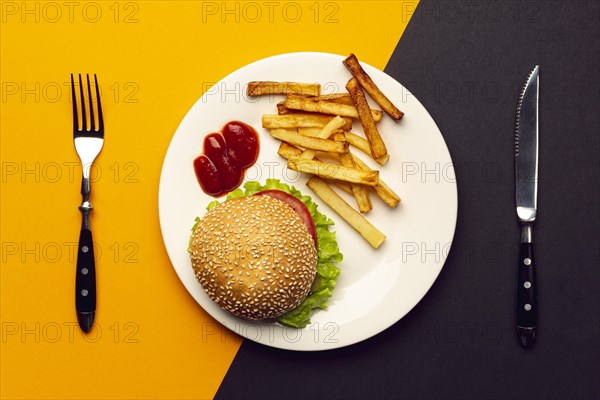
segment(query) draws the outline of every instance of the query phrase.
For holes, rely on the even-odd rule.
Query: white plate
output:
[[[374,209],[366,217],[386,235],[387,239],[377,251],[305,186],[306,178],[285,169],[285,161],[276,154],[278,144],[261,126],[261,114],[276,114],[276,103],[282,100],[280,96],[248,98],[244,95],[246,82],[257,80],[320,82],[324,93],[343,92],[350,75],[342,64],[343,56],[323,53],[292,53],[267,58],[248,65],[230,74],[205,93],[192,107],[179,126],[171,142],[164,161],[159,188],[159,215],[164,242],[175,271],[190,294],[209,314],[226,327],[247,338],[266,345],[291,350],[325,350],[350,345],[375,335],[398,321],[412,309],[427,292],[441,271],[453,237],[457,213],[457,194],[451,158],[440,131],[424,107],[402,85],[386,74],[363,63],[363,67],[381,89],[406,114],[398,124],[386,116],[378,126],[386,142],[391,158],[386,166],[379,168],[382,179],[401,196],[402,201],[398,207],[391,209],[373,195]],[[248,170],[245,180],[257,180],[263,183],[269,178],[277,178],[294,185],[317,202],[321,211],[336,222],[335,228],[344,260],[339,266],[342,271],[327,311],[317,311],[311,318],[312,324],[301,330],[263,323],[249,322],[232,316],[212,302],[195,279],[187,249],[190,232],[195,217],[204,215],[207,204],[213,199],[201,191],[192,167],[192,162],[201,152],[203,139],[206,134],[217,131],[230,120],[240,120],[254,126],[260,137],[260,152],[256,166]],[[355,122],[353,130],[362,133],[360,123]],[[356,150],[357,155],[369,162],[370,158]],[[215,334],[213,328],[205,334]],[[353,199],[346,196],[351,205]]]

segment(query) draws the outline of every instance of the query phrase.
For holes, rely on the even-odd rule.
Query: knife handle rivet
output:
[[[526,266],[532,265],[531,264],[531,259],[529,258],[525,258],[523,262]]]
[[[530,311],[532,308],[533,307],[529,304],[525,304],[524,307],[525,311]]]
[[[86,246],[82,246],[81,250],[83,253],[87,253],[89,250],[90,249]]]
[[[529,289],[531,287],[531,283],[529,281],[525,281],[523,285],[526,289]]]
[[[81,272],[83,275],[87,275],[89,271],[88,268],[83,268],[82,267]]]
[[[81,295],[85,297],[86,296],[88,295],[88,290],[86,289],[84,289],[81,291]]]

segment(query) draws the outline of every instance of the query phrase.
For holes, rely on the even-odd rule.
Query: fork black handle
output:
[[[533,245],[530,241],[529,243],[521,243],[520,248],[517,285],[516,318],[517,332],[519,341],[523,347],[528,348],[532,346],[534,342],[536,333],[538,308],[537,293],[537,286],[533,253]]]
[[[96,307],[96,282],[95,263],[92,234],[90,227],[90,215],[92,207],[89,201],[90,187],[90,179],[85,176],[82,180],[82,186],[81,190],[83,201],[79,208],[82,214],[82,226],[79,241],[77,262],[76,285],[76,309],[78,321],[81,329],[86,333],[90,331],[94,322]]]
[[[93,245],[92,234],[89,229],[82,228],[80,233],[77,262],[76,287],[76,297],[75,302],[78,322],[81,329],[86,333],[90,331],[94,322],[96,307],[96,282],[95,265]]]

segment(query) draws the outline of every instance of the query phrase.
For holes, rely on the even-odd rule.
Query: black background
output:
[[[327,398],[484,399],[583,399],[600,398],[600,347],[599,134],[600,9],[598,1],[533,2],[421,1],[385,71],[402,83],[424,104],[442,132],[455,164],[459,197],[459,215],[453,247],[440,276],[426,297],[403,319],[376,337],[350,347],[326,352],[306,353],[277,350],[245,340],[218,392],[216,398],[307,399]],[[528,351],[519,346],[514,329],[514,302],[519,229],[515,214],[513,172],[513,133],[517,92],[534,65],[540,64],[540,157],[538,219],[534,228],[540,307],[538,336],[534,348]]]

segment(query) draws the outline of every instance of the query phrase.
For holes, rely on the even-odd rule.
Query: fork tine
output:
[[[91,87],[90,83],[89,74],[86,74],[88,89],[88,96],[90,107],[90,121],[91,129],[90,129],[92,132],[95,131],[95,125],[94,110],[92,98]]]
[[[71,72],[71,90],[72,94],[73,114],[73,123],[74,131],[78,131],[79,129],[78,116],[77,104],[75,86],[73,74]]]
[[[82,131],[86,131],[87,129],[86,114],[86,106],[84,94],[82,81],[81,74],[79,74],[80,95],[81,99],[82,107],[81,106],[82,116]]]
[[[99,133],[103,133],[104,124],[103,123],[103,117],[101,103],[99,87],[97,77],[94,73],[94,77],[96,89],[97,102],[98,112],[98,117]]]

